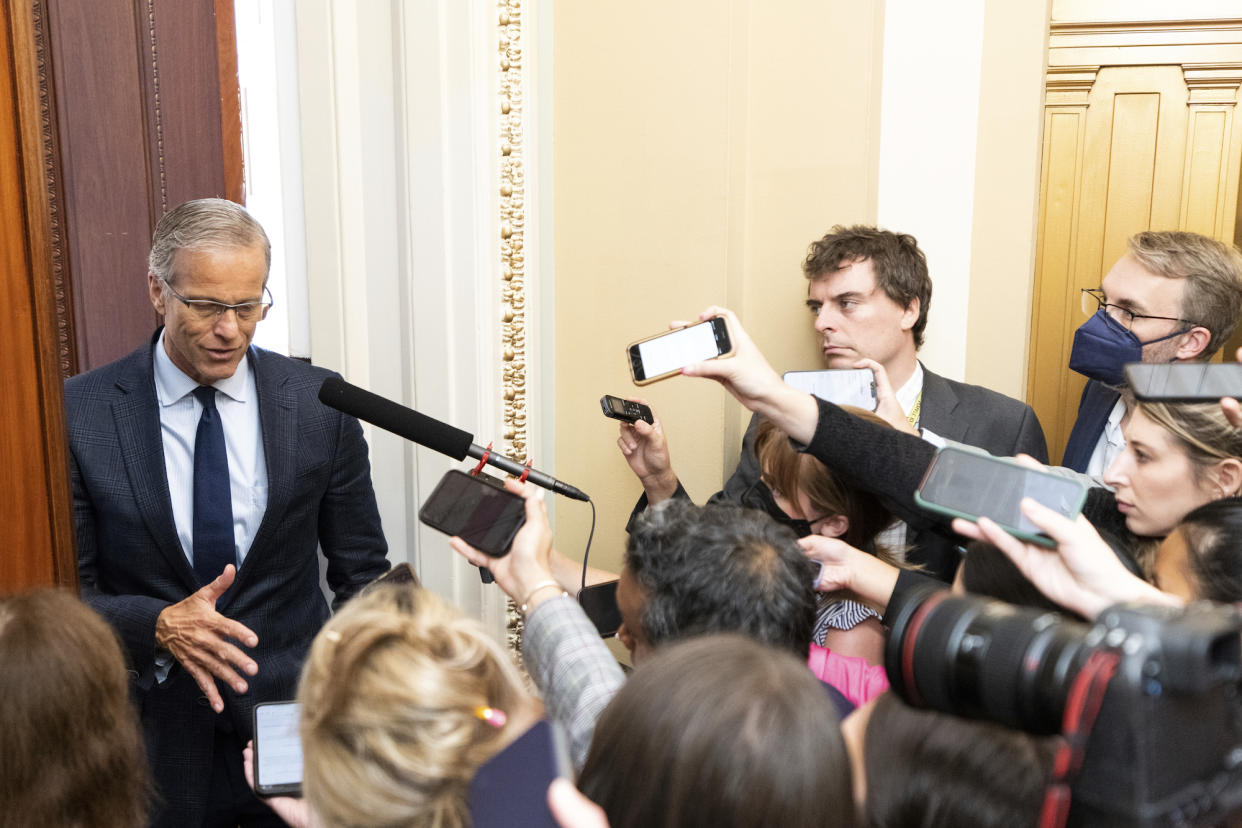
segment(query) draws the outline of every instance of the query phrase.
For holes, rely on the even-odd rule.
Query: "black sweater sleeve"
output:
[[[815,433],[805,450],[825,464],[832,472],[853,487],[877,494],[894,515],[916,530],[944,526],[949,522],[922,509],[914,502],[913,494],[936,453],[936,448],[918,437],[864,420],[849,413],[834,404],[817,398],[819,417]]]

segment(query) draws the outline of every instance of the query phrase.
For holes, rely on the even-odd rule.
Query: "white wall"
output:
[[[303,357],[309,354],[309,310],[307,301],[300,144],[296,30],[293,0],[237,0],[235,6],[246,203],[247,210],[264,226],[272,246],[272,263],[268,286],[275,302],[265,322],[256,329],[255,344],[276,352]]]
[[[878,208],[878,224],[889,229],[914,234],[927,257],[934,287],[925,344],[919,356],[938,373],[961,380],[966,372],[966,325],[962,325],[969,299],[972,224],[974,212],[975,152],[979,121],[979,98],[985,0],[959,0],[949,6],[917,0],[886,0],[883,66]]]
[[[267,180],[265,194],[289,191],[262,176],[299,159],[300,199],[285,200],[263,215],[267,226],[285,225],[282,247],[289,250],[289,282],[306,286],[305,347],[314,363],[340,371],[348,381],[476,434],[477,443],[501,436],[499,329],[500,324],[496,144],[496,17],[493,4],[475,0],[265,0],[260,15],[270,10],[275,34],[254,40],[260,60],[264,44],[276,45],[275,64],[292,59],[292,73],[273,70],[276,103],[251,122],[278,133],[281,147],[293,136],[293,150],[261,162],[252,141],[250,168],[256,182]],[[411,561],[425,584],[503,634],[505,608],[498,589],[481,587],[476,571],[450,551],[446,537],[418,523],[417,508],[447,469],[464,465],[367,426],[374,482],[392,562]],[[540,242],[535,221],[527,227],[528,244],[536,250]],[[542,392],[536,376],[527,383],[536,405]],[[296,90],[280,85],[281,78],[296,77]],[[530,341],[538,360],[539,336]]]

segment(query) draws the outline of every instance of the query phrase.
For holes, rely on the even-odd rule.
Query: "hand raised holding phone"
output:
[[[672,468],[666,437],[659,419],[652,414],[650,421],[638,420],[620,423],[617,445],[630,468],[643,486],[650,506],[672,497],[677,488],[678,479]],[[646,401],[639,399],[639,403],[651,413]]]
[[[672,330],[637,341],[626,347],[632,378],[636,385],[644,385],[675,375],[686,365],[732,355],[733,347],[727,321],[722,317],[714,317],[686,326],[674,325]]]
[[[553,537],[541,489],[512,480],[506,480],[504,486],[507,491],[522,498],[525,510],[525,522],[512,541],[509,554],[498,558],[490,556],[472,546],[456,535],[450,539],[450,547],[473,565],[490,568],[496,582],[509,597],[532,608],[536,597],[541,599],[558,594],[553,588],[559,590],[549,563],[553,544]]]
[[[813,397],[787,385],[772,368],[749,337],[733,312],[713,305],[700,313],[700,319],[723,317],[728,320],[734,350],[732,359],[700,361],[681,369],[684,376],[711,378],[718,382],[748,409],[770,420],[793,439],[809,444],[818,421],[818,405]]]
[[[1086,518],[1080,514],[1071,519],[1027,497],[1020,504],[1023,516],[1056,543],[1054,549],[1021,540],[985,516],[974,523],[958,517],[951,526],[958,535],[991,543],[1008,557],[1023,575],[1051,600],[1089,619],[1094,619],[1103,609],[1114,604],[1129,601],[1172,604],[1180,602],[1130,573]]]

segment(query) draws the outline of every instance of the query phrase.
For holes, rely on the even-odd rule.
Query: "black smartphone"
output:
[[[676,374],[686,365],[733,354],[733,347],[725,317],[715,317],[709,320],[652,336],[631,344],[626,348],[633,381],[638,385],[644,385]]]
[[[654,420],[652,411],[649,406],[610,395],[605,395],[600,398],[600,403],[604,416],[631,423],[641,420],[653,425]]]
[[[547,805],[547,790],[555,778],[572,779],[565,739],[558,727],[545,720],[540,720],[525,733],[481,766],[470,783],[468,794],[468,804],[473,828],[559,828]]]
[[[602,637],[606,638],[615,636],[621,624],[621,617],[616,598],[618,579],[586,586],[580,590],[578,597],[579,603]]]
[[[525,502],[523,498],[504,489],[501,482],[485,475],[473,475],[457,470],[449,470],[419,510],[420,521],[446,534],[458,536],[475,548],[492,557],[507,555],[514,537],[525,521]]]
[[[365,586],[363,591],[368,591],[377,586],[394,584],[420,586],[419,579],[409,563],[403,562],[394,566],[387,572]]]
[[[1088,489],[1080,480],[1041,470],[1029,468],[1010,458],[999,458],[979,450],[955,446],[945,446],[938,451],[914,495],[915,502],[929,510],[952,517],[960,517],[973,521],[984,515],[1018,538],[1049,547],[1056,545],[1022,514],[1019,505],[1023,497],[1029,497],[1070,519],[1079,515]]]
[[[874,411],[877,405],[874,372],[866,367],[859,369],[833,369],[809,371],[794,371],[786,372],[781,376],[785,382],[792,387],[838,405],[848,405]]]
[[[1184,362],[1180,363],[1131,363],[1124,366],[1126,382],[1140,401],[1197,402],[1216,401],[1226,396],[1242,399],[1242,363],[1216,363]]]
[[[295,702],[270,702],[257,704],[253,709],[253,762],[254,790],[260,796],[300,796],[302,779],[302,752],[299,730],[299,705]]]

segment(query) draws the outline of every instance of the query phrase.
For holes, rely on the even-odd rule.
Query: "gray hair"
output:
[[[174,276],[173,267],[177,251],[189,249],[247,248],[261,246],[265,256],[266,270],[270,270],[271,258],[270,242],[261,225],[241,206],[231,201],[217,198],[205,198],[185,202],[163,216],[156,227],[148,260],[149,272],[171,284]]]

